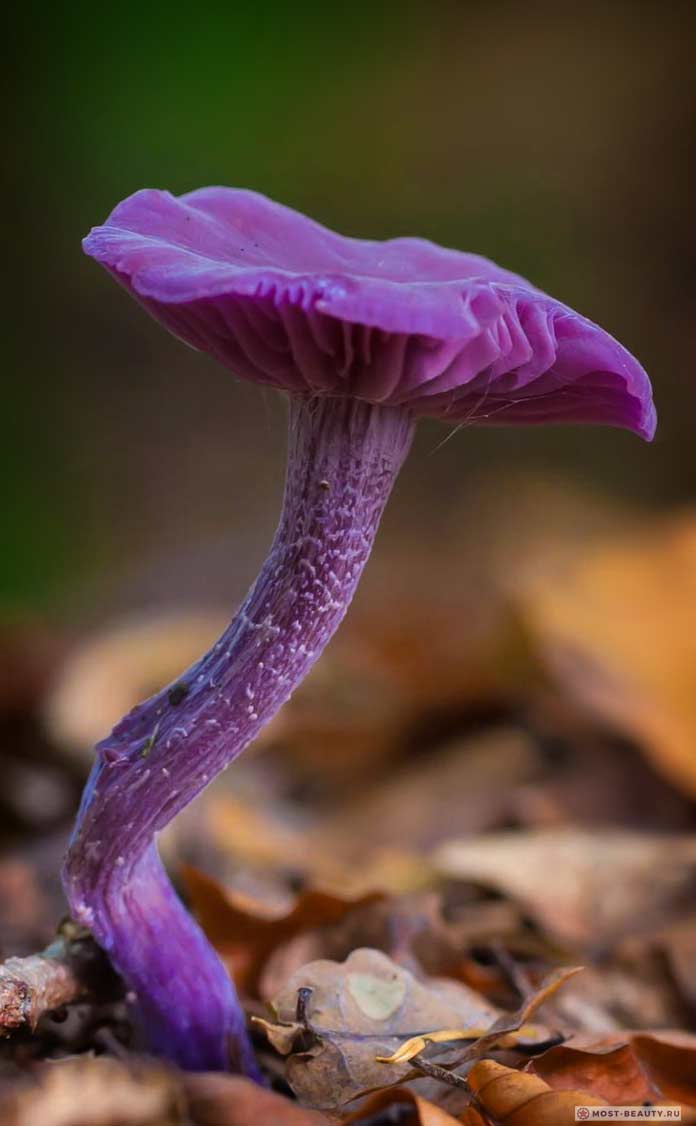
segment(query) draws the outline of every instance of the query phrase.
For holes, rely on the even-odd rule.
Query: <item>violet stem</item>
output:
[[[259,1079],[239,1000],[223,964],[173,890],[156,852],[156,834],[253,740],[306,675],[343,619],[368,557],[386,501],[411,443],[414,421],[404,408],[374,405],[348,398],[294,398],[290,400],[288,464],[282,516],[267,559],[240,610],[218,642],[174,684],[133,709],[97,747],[97,758],[86,787],[62,876],[73,916],[92,931],[134,994],[134,1010],[151,1050],[191,1070],[232,1068]]]

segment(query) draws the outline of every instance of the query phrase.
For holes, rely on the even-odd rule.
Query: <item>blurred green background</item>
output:
[[[27,5],[13,14],[11,94],[19,109],[6,135],[6,244],[15,305],[7,320],[3,457],[5,546],[0,558],[0,595],[6,608],[88,615],[112,606],[237,593],[252,576],[276,521],[283,468],[283,405],[267,391],[236,383],[227,372],[168,337],[80,251],[80,238],[124,196],[145,185],[183,191],[211,183],[253,187],[350,234],[378,237],[415,233],[495,258],[606,326],[640,357],[654,380],[661,426],[651,447],[621,432],[593,430],[466,430],[441,446],[443,427],[424,424],[385,524],[386,539],[407,523],[435,542],[472,485],[492,467],[511,495],[526,470],[653,506],[694,499],[694,231],[689,161],[696,107],[693,60],[694,5],[674,3],[462,3],[247,4]]]

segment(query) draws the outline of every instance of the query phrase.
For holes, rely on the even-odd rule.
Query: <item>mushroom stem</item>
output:
[[[136,1012],[151,1049],[190,1070],[235,1069],[258,1078],[241,1008],[226,970],[196,923],[180,903],[158,859],[155,835],[249,744],[300,683],[342,621],[370,552],[382,512],[412,440],[413,422],[407,409],[370,404],[349,398],[296,398],[290,400],[288,465],[282,515],[270,552],[241,609],[214,647],[174,683],[131,711],[97,747],[97,759],[85,790],[63,872],[64,884],[74,918],[90,929],[137,998]]]

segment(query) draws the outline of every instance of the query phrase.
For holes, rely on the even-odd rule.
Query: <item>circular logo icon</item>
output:
[[[584,1121],[589,1119],[590,1115],[590,1110],[586,1107],[578,1107],[576,1113],[576,1120]]]

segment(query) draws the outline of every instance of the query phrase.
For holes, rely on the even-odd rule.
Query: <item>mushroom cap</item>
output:
[[[239,377],[297,394],[354,396],[370,402],[406,406],[415,413],[466,424],[597,423],[625,427],[650,440],[657,423],[648,376],[636,359],[605,331],[521,278],[480,256],[447,249],[420,238],[398,238],[380,242],[343,237],[303,215],[251,191],[211,186],[177,197],[165,191],[142,189],[119,204],[103,226],[94,228],[84,241],[85,252],[106,267],[160,323],[193,347],[210,353]]]

